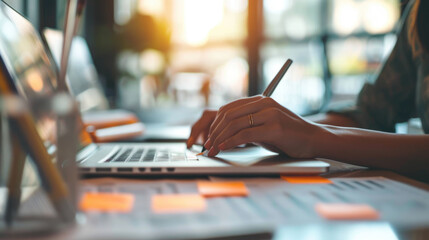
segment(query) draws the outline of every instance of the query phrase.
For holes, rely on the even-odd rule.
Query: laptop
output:
[[[244,148],[239,148],[219,154],[215,159],[196,155],[198,151],[186,149],[185,143],[152,142],[148,143],[111,143],[95,144],[88,140],[79,142],[80,146],[76,159],[81,173],[89,175],[189,175],[256,174],[319,174],[327,171],[329,167],[327,163],[313,159],[303,160],[293,160],[268,151],[258,147]],[[57,82],[56,66],[48,55],[39,35],[30,22],[3,2],[0,3],[0,29],[8,31],[0,31],[0,70],[4,75],[8,85],[18,94],[31,103],[41,96],[54,96]],[[55,127],[55,119],[50,116],[38,116],[34,112],[33,116],[40,136],[44,141],[48,150],[53,154],[55,150]]]
[[[76,98],[79,103],[84,123],[98,121],[100,119],[130,119],[129,115],[135,115],[129,111],[121,109],[107,109],[108,101],[101,86],[97,71],[88,45],[85,39],[80,36],[75,36],[72,42],[69,59],[67,75],[67,83],[70,89],[71,94]],[[148,109],[137,112],[138,118],[144,122],[145,127],[144,134],[123,140],[129,142],[156,141],[154,142],[166,141],[173,142],[186,141],[190,133],[190,127],[187,120],[190,116],[195,116],[199,114],[199,110],[184,109],[167,109],[170,114],[174,110],[176,114],[181,114],[185,117],[174,118],[173,122],[159,111]],[[46,43],[48,55],[50,54],[59,69],[63,36],[63,32],[55,29],[47,28],[43,30],[42,39]],[[159,119],[163,119],[161,124]]]
[[[69,61],[66,79],[70,92],[80,104],[80,110],[83,112],[98,110],[108,110],[108,101],[104,93],[104,91],[100,83],[97,71],[94,65],[86,40],[79,36],[75,36],[73,40],[70,52]],[[61,53],[63,38],[63,32],[48,28],[44,30],[42,35],[49,49],[48,56],[50,53],[58,67],[60,66]]]

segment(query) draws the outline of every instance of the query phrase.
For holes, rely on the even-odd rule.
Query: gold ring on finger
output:
[[[249,114],[248,116],[249,120],[249,124],[251,128],[252,126],[253,128],[254,124],[253,114]]]

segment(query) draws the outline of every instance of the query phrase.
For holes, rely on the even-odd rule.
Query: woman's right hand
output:
[[[212,129],[212,124],[216,121],[222,120],[218,118],[227,110],[224,105],[218,111],[214,110],[205,110],[200,118],[192,127],[190,136],[187,141],[187,147],[188,149],[192,147],[192,145],[196,143],[199,137],[202,137],[202,145],[207,141],[209,133],[215,129]],[[244,98],[236,100],[228,104],[229,107],[237,107],[244,104],[257,100],[261,98],[261,96],[254,96],[252,97]]]

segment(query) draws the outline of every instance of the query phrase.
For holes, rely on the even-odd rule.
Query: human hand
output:
[[[269,97],[256,96],[238,100],[220,108],[211,124],[208,135],[208,139],[204,145],[209,151],[207,155],[211,157],[218,154],[220,150],[226,150],[242,144],[253,142],[275,152],[279,152],[284,153],[291,157],[298,158],[310,158],[315,157],[315,143],[317,139],[317,134],[321,133],[322,126],[307,121],[285,108]]]
[[[192,127],[190,136],[189,137],[187,141],[187,147],[188,149],[192,147],[192,145],[196,143],[197,139],[201,136],[204,144],[207,139],[210,126],[216,117],[217,111],[211,110],[205,110],[199,120],[197,120]]]
[[[196,121],[192,127],[190,136],[187,141],[187,148],[191,148],[192,145],[196,143],[197,139],[201,136],[204,144],[207,141],[208,137],[209,130],[211,130],[211,126],[213,122],[217,117],[218,113],[223,111],[223,110],[222,106],[219,110],[220,111],[210,110],[205,110],[199,120]],[[227,105],[231,107],[239,106],[244,103],[248,101],[248,99],[253,99],[251,98],[244,98],[232,102]]]

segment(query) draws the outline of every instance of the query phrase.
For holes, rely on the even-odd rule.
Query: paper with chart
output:
[[[215,178],[208,179],[214,182],[242,181],[248,190],[248,195],[243,197],[216,197],[204,198],[204,209],[199,211],[181,211],[170,213],[154,211],[152,206],[154,196],[168,195],[173,196],[195,195],[199,194],[197,181],[193,180],[134,180],[100,179],[83,181],[82,192],[131,194],[135,197],[133,209],[126,213],[84,212],[85,224],[79,226],[69,239],[95,237],[107,239],[137,237],[143,234],[147,237],[177,238],[181,236],[185,238],[190,234],[194,237],[209,237],[221,233],[245,233],[272,230],[279,226],[287,226],[291,224],[316,224],[333,222],[319,215],[315,209],[316,204],[342,204],[371,206],[379,215],[378,220],[366,220],[375,223],[385,222],[402,227],[410,227],[427,226],[429,222],[429,193],[414,187],[388,179],[380,177],[362,178],[330,178],[332,183],[303,184],[299,183],[290,183],[280,178]]]
[[[121,221],[129,222],[128,218],[134,218],[145,229],[175,232],[194,231],[210,230],[234,227],[240,229],[256,226],[279,225],[293,223],[318,223],[328,221],[315,212],[315,204],[321,203],[364,204],[372,207],[380,214],[379,221],[389,222],[401,226],[415,226],[429,223],[429,193],[414,187],[388,179],[380,177],[370,178],[330,178],[332,183],[322,184],[292,184],[279,178],[252,178],[239,180],[234,177],[233,181],[243,181],[250,193],[245,197],[217,197],[205,199],[207,205],[205,211],[194,213],[183,213],[171,215],[154,213],[151,209],[151,197],[155,195],[172,194],[194,194],[198,193],[197,181],[186,181],[164,180],[145,182],[116,183],[112,181],[97,185],[84,185],[83,190],[92,191],[130,193],[135,195],[135,205],[133,211],[128,215],[114,215],[110,218],[102,214],[95,213],[88,216],[88,222],[97,222],[101,221],[107,224],[111,221],[116,222],[115,226],[124,227]],[[230,181],[232,179],[212,178],[212,181]]]

